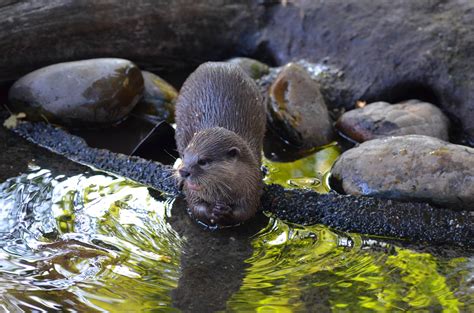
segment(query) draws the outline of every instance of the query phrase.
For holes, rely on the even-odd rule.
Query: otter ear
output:
[[[227,152],[227,156],[233,158],[238,157],[240,154],[240,149],[236,147],[231,147]]]

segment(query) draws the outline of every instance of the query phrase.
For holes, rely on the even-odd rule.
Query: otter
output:
[[[177,170],[178,182],[183,189],[190,212],[194,218],[210,226],[222,227],[239,224],[255,215],[259,205],[263,186],[261,169],[261,154],[265,130],[266,116],[262,97],[255,82],[237,65],[217,62],[209,62],[201,65],[186,79],[178,95],[175,111],[177,149],[182,160]]]

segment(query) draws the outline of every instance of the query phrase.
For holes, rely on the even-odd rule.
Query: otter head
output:
[[[226,129],[219,127],[206,129],[195,134],[190,142],[181,155],[182,163],[178,169],[178,175],[187,196],[191,195],[194,198],[198,198],[209,203],[214,203],[217,201],[222,201],[228,203],[240,197],[245,197],[245,193],[248,188],[254,188],[261,178],[257,160],[254,157],[247,143],[239,136],[235,133]]]

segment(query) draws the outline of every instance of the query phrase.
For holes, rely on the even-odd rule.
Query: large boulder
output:
[[[344,75],[338,79],[327,77],[327,83],[323,83],[323,93],[328,100],[328,105],[353,108],[357,100],[363,100],[368,102],[383,101],[393,103],[408,99],[420,99],[438,105],[455,119],[455,125],[465,132],[467,141],[474,146],[474,63],[472,59],[474,42],[474,2],[461,0],[445,1],[422,0],[418,1],[404,0],[400,1],[382,0],[375,2],[368,0],[350,0],[314,1],[298,0],[285,5],[269,7],[263,30],[259,33],[258,40],[275,59],[276,63],[284,63],[294,59],[305,58],[311,61],[323,60],[342,69]]]
[[[25,112],[29,120],[40,120],[45,119],[50,122],[73,127],[109,125],[121,120],[132,110],[142,95],[143,87],[143,79],[140,70],[130,61],[121,59],[103,58],[61,63],[45,67],[30,73],[16,81],[9,91],[9,108],[15,112]]]
[[[371,140],[363,143],[358,146],[343,153],[333,166],[332,173],[333,177],[341,183],[344,191],[349,194],[374,196],[402,200],[427,201],[438,205],[461,208],[467,210],[474,210],[474,149],[464,146],[451,144],[433,137],[418,135],[410,135],[406,136],[392,137]]]
[[[377,138],[392,136],[398,136],[415,134],[435,137],[447,141],[449,140],[449,128],[450,122],[448,118],[443,114],[441,110],[432,104],[415,100],[411,100],[395,104],[391,104],[386,102],[377,102],[366,105],[361,108],[349,111],[343,114],[336,123],[336,127],[347,136],[356,141],[361,142]]]

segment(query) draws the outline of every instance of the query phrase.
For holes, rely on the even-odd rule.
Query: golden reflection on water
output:
[[[47,169],[36,169],[0,184],[0,310],[20,311],[45,310],[107,311],[112,312],[161,310],[174,311],[171,293],[179,284],[183,247],[187,240],[179,235],[169,223],[172,200],[159,199],[151,195],[149,188],[119,177],[93,171],[70,177],[62,176],[53,177]],[[474,272],[474,259],[470,257],[436,257],[428,253],[420,253],[357,234],[338,233],[319,225],[304,227],[270,219],[269,224],[250,240],[254,254],[245,260],[246,268],[240,287],[227,301],[227,311],[239,312],[350,311],[397,311],[421,309],[431,311],[474,311],[474,292],[472,288]],[[292,178],[323,177],[339,152],[334,145],[292,165],[300,169],[280,168],[278,173],[292,174]],[[276,177],[273,172],[270,176],[271,181],[286,184],[289,176]]]

